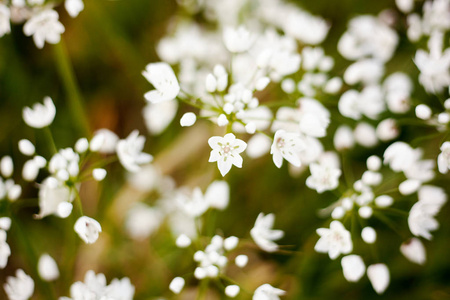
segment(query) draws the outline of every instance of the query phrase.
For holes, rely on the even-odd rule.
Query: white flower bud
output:
[[[60,203],[59,203],[56,209],[56,215],[61,218],[67,218],[71,213],[73,209],[73,207],[72,203],[64,201]]]
[[[80,12],[84,9],[84,4],[82,0],[65,0],[65,8],[69,15],[73,18],[77,17]]]
[[[222,127],[227,125],[229,122],[227,118],[224,114],[220,114],[217,120],[217,122],[218,126]]]
[[[399,192],[403,195],[409,195],[415,192],[420,188],[421,184],[422,183],[418,180],[412,179],[408,179],[399,184]]]
[[[352,209],[354,204],[353,200],[347,197],[342,200],[342,207],[347,211],[351,210]]]
[[[1,217],[0,220],[0,229],[4,230],[6,231],[10,229],[11,225],[11,219],[8,217]]]
[[[327,82],[324,88],[324,91],[329,94],[335,94],[339,92],[341,88],[343,83],[341,78],[337,77],[334,77],[327,81]]]
[[[97,181],[101,181],[106,177],[107,173],[107,171],[105,169],[101,168],[95,168],[92,172],[93,178]]]
[[[336,150],[340,150],[349,149],[353,148],[354,144],[354,139],[352,131],[350,127],[345,125],[341,125],[336,131],[333,140]]]
[[[376,242],[377,236],[376,231],[371,227],[368,226],[362,229],[361,236],[364,242],[365,242],[368,244],[372,244]]]
[[[100,223],[93,219],[86,216],[81,216],[76,222],[74,226],[75,231],[85,243],[90,244],[94,243],[98,238],[99,234],[102,230]]]
[[[382,176],[380,173],[371,171],[365,171],[362,176],[362,179],[361,179],[364,184],[370,186],[374,186],[379,185],[382,181]]]
[[[44,254],[39,258],[38,265],[38,269],[39,275],[43,280],[47,281],[51,281],[56,280],[59,276],[60,275],[59,270],[57,264],[53,258],[49,255],[48,254]]]
[[[9,189],[8,194],[8,199],[12,201],[13,201],[17,200],[20,196],[22,192],[22,189],[20,185],[15,184]]]
[[[75,147],[75,151],[81,154],[87,151],[89,147],[89,143],[87,139],[85,138],[81,138],[76,142]]]
[[[362,259],[359,255],[347,255],[341,259],[341,263],[343,270],[344,277],[345,277],[347,281],[351,282],[355,282],[359,281],[362,276],[364,275],[366,268],[364,263]]]
[[[194,272],[194,277],[199,280],[200,280],[204,279],[207,275],[207,270],[206,272],[205,268],[199,267],[197,267]]]
[[[367,206],[363,206],[359,208],[358,213],[359,214],[361,218],[367,219],[371,217],[373,213],[373,211],[371,207]]]
[[[253,122],[249,122],[245,127],[246,132],[250,134],[254,134],[256,131],[256,124]]]
[[[270,79],[267,77],[260,77],[256,82],[255,86],[256,90],[261,91],[265,89],[270,82]]]
[[[56,114],[56,109],[51,98],[47,96],[44,99],[44,104],[38,103],[34,104],[33,107],[34,108],[26,107],[23,109],[22,116],[25,123],[29,126],[35,128],[42,128],[50,125],[53,121]]]
[[[414,7],[414,0],[395,0],[396,5],[400,11],[406,14],[411,12]]]
[[[198,262],[202,261],[205,257],[205,253],[204,252],[199,250],[200,251],[197,251],[195,252],[193,257],[194,261]]]
[[[3,176],[3,177],[7,178],[11,176],[13,174],[13,170],[14,166],[13,165],[13,161],[11,157],[9,156],[5,156],[1,159],[0,164],[0,171]]]
[[[394,201],[394,200],[391,196],[385,195],[381,195],[375,198],[375,204],[379,207],[388,207],[392,205]]]
[[[225,295],[231,298],[234,298],[239,294],[240,290],[239,286],[235,285],[230,285],[225,288]]]
[[[442,124],[448,124],[450,121],[450,114],[446,112],[445,112],[438,114],[438,122]]]
[[[21,139],[23,140],[20,140],[18,145],[19,147],[19,151],[23,154],[28,156],[32,156],[35,152],[35,147],[30,141],[26,139]]]
[[[400,248],[401,253],[409,260],[414,263],[421,265],[423,265],[426,261],[426,251],[424,246],[420,240],[416,238],[411,238],[411,239],[403,243]]]
[[[181,277],[175,277],[171,282],[169,286],[169,288],[173,293],[178,294],[180,293],[183,288],[185,284],[185,280]]]
[[[207,276],[211,278],[214,278],[218,276],[219,275],[219,271],[218,267],[217,267],[213,265],[210,265],[206,267]]]
[[[234,110],[234,105],[228,102],[224,104],[223,109],[226,114],[231,114]]]
[[[39,172],[39,168],[36,163],[34,159],[33,159],[26,161],[23,167],[22,172],[22,176],[25,181],[34,181],[37,177]]]
[[[76,177],[79,173],[79,167],[78,162],[74,161],[71,161],[67,169],[68,172],[71,177]]]
[[[177,247],[182,248],[186,248],[190,246],[191,244],[191,240],[187,235],[183,234],[180,234],[176,240],[176,243]]]
[[[395,138],[399,135],[399,129],[394,119],[386,119],[381,122],[378,125],[376,129],[376,134],[378,138],[382,141],[387,141],[391,140]]]
[[[334,219],[340,219],[345,215],[345,211],[343,207],[339,206],[335,207],[337,208],[334,208],[331,214],[331,217]]]
[[[91,139],[90,144],[90,149],[92,152],[96,152],[99,151],[103,144],[105,140],[105,135],[101,133],[97,134]]]
[[[238,267],[242,268],[246,266],[248,262],[248,256],[246,255],[238,255],[235,259],[235,263]]]
[[[191,112],[188,112],[184,114],[180,120],[180,125],[183,127],[187,127],[191,126],[195,124],[197,118],[195,114]]]
[[[432,113],[431,109],[426,105],[424,104],[419,104],[415,109],[416,116],[420,119],[424,120],[428,120],[431,117]]]
[[[381,158],[375,155],[373,155],[368,158],[366,163],[367,167],[370,171],[379,171],[382,165],[382,163]]]
[[[212,93],[216,91],[217,87],[217,81],[214,75],[210,73],[206,76],[205,85],[205,87],[207,91],[207,92]]]
[[[386,265],[384,264],[379,263],[379,264],[370,265],[367,269],[367,275],[374,289],[378,294],[382,294],[386,289],[389,285],[390,279],[389,271]]]
[[[223,256],[220,256],[217,261],[217,265],[221,268],[223,268],[227,265],[228,261],[227,257]]]
[[[70,180],[69,179],[70,177],[68,171],[64,169],[61,169],[57,171],[56,176],[59,180],[64,181]]]
[[[450,98],[448,99],[446,99],[444,103],[444,106],[446,110],[450,110]]]
[[[236,248],[239,242],[239,238],[235,237],[236,236],[232,236],[227,238],[224,240],[224,248],[225,250],[230,251]]]
[[[284,92],[288,94],[292,94],[295,90],[296,86],[296,84],[294,80],[290,78],[285,78],[281,83],[281,88]]]
[[[378,141],[375,130],[371,125],[367,123],[361,122],[356,127],[354,131],[354,136],[356,141],[361,145],[368,148],[371,147],[375,146],[378,142]]]

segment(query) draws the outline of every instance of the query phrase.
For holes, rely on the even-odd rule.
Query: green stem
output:
[[[58,151],[50,129],[49,127],[45,127],[44,130],[45,135],[48,141],[49,146],[51,150],[52,154],[56,154]]]
[[[58,71],[60,76],[66,92],[66,96],[69,101],[70,110],[75,124],[77,124],[79,130],[86,136],[90,136],[90,132],[89,123],[84,110],[80,91],[72,65],[63,38],[60,42],[53,47]]]

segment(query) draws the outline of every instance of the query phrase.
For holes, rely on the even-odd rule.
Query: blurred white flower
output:
[[[385,264],[379,263],[378,264],[374,264],[369,266],[367,269],[367,275],[375,291],[379,294],[385,293],[384,292],[388,286],[390,281],[390,277],[389,270]]]
[[[442,90],[450,85],[450,49],[446,49],[442,54],[439,50],[430,49],[430,53],[423,50],[419,49],[416,53],[414,61],[418,69],[420,70],[419,81],[423,86],[428,93],[432,93],[434,94],[442,92]]]
[[[2,269],[6,267],[8,260],[8,259],[11,254],[11,250],[7,242],[6,241],[7,235],[5,230],[4,229],[0,229],[0,269]]]
[[[73,200],[74,194],[72,190],[60,181],[54,177],[47,177],[42,183],[39,188],[39,203],[40,211],[37,217],[42,218],[46,216],[51,214],[55,214],[60,217],[66,217],[69,215],[62,215],[59,213],[61,208],[64,203],[68,203]]]
[[[447,141],[442,144],[440,148],[441,152],[438,156],[437,161],[439,173],[446,174],[450,168],[450,142],[448,141]]]
[[[52,281],[56,280],[59,276],[60,275],[59,270],[57,264],[53,258],[49,255],[47,254],[42,254],[39,259],[38,264],[38,269],[39,275],[43,280],[48,281]]]
[[[260,213],[257,218],[253,227],[250,232],[251,235],[256,244],[263,250],[269,252],[274,252],[278,250],[278,245],[274,241],[278,240],[284,236],[284,232],[281,230],[276,230],[272,229],[274,224],[275,219],[275,215],[271,213],[266,215]]]
[[[85,243],[90,244],[96,242],[99,236],[99,234],[102,230],[100,223],[96,221],[96,220],[86,216],[81,216],[76,222],[74,226],[74,230]]]
[[[240,291],[240,287],[237,285],[228,285],[230,286],[226,286],[225,291],[225,295],[231,298],[235,298],[239,293]]]
[[[206,191],[204,196],[206,201],[209,205],[209,207],[215,208],[220,210],[224,210],[228,206],[230,193],[230,189],[228,183],[225,181],[213,181],[208,187]]]
[[[10,24],[10,14],[11,16],[10,10],[6,5],[2,4],[0,4],[0,37],[8,33],[10,33],[11,29]]]
[[[178,108],[178,101],[164,101],[166,102],[152,103],[147,103],[143,110],[143,114],[146,127],[149,132],[154,135],[157,135],[163,132],[169,125],[172,121],[176,115]]]
[[[235,259],[235,263],[238,267],[242,268],[246,266],[248,262],[248,256],[246,255],[237,255]]]
[[[151,155],[142,152],[145,142],[146,138],[143,136],[139,136],[139,131],[135,130],[125,139],[123,139],[118,142],[116,148],[117,154],[121,163],[128,171],[132,172],[136,172],[140,170],[140,165],[148,163],[152,161],[153,157]]]
[[[251,47],[255,40],[255,36],[243,26],[241,26],[236,29],[229,27],[225,27],[223,34],[223,38],[225,46],[230,52],[235,53],[243,52],[247,51]]]
[[[18,144],[19,150],[21,153],[27,156],[32,156],[35,152],[35,147],[29,140],[25,139],[21,139]]]
[[[340,169],[335,167],[324,164],[311,163],[309,167],[311,174],[306,180],[306,184],[309,188],[314,189],[319,193],[321,193],[328,190],[332,190],[338,187],[339,183],[339,178],[342,173]]]
[[[25,35],[30,36],[32,35],[35,43],[38,48],[42,49],[45,42],[52,44],[56,44],[60,42],[61,35],[65,30],[63,24],[59,22],[59,15],[55,10],[51,9],[46,9],[41,11],[37,11],[25,24],[23,28]],[[44,125],[43,127],[48,125]]]
[[[426,251],[424,246],[421,241],[417,238],[412,238],[400,245],[400,250],[403,255],[409,260],[414,263],[421,265],[423,265],[426,261]]]
[[[172,69],[169,64],[162,62],[157,63],[151,63],[146,66],[146,70],[142,72],[142,75],[154,86],[156,90],[148,91],[144,96],[146,100],[152,103],[156,103],[166,101],[174,100],[177,96],[180,91],[180,87],[177,79]]]
[[[208,141],[208,143],[212,149],[211,154],[210,152],[209,162],[217,162],[219,170],[222,176],[225,176],[230,170],[233,164],[240,169],[242,166],[243,160],[240,154],[242,152],[246,149],[247,145],[244,141],[236,138],[234,134],[228,132],[224,137],[216,136],[211,137]]]
[[[10,177],[13,173],[14,169],[14,166],[12,158],[9,156],[4,156],[0,161],[0,172],[2,176],[6,178]]]
[[[21,268],[16,271],[16,277],[8,276],[4,285],[4,289],[9,299],[10,300],[27,300],[33,295],[34,289],[34,282],[32,278],[25,273]]]
[[[93,178],[97,181],[101,181],[106,177],[107,173],[107,171],[105,169],[101,168],[94,168],[92,172]]]
[[[341,253],[346,254],[350,253],[353,249],[353,245],[350,232],[345,229],[341,222],[335,220],[330,223],[330,229],[324,228],[320,228],[316,230],[317,233],[320,237],[314,248],[317,252],[324,253],[328,252],[330,259],[336,259]]]
[[[77,17],[80,12],[84,9],[84,5],[83,0],[65,0],[65,8],[69,15],[74,18]]]
[[[127,213],[125,221],[125,227],[128,233],[132,238],[139,239],[145,239],[158,229],[160,225],[163,220],[163,215],[158,209],[154,208],[142,203],[138,203],[133,205],[131,209]]]
[[[51,98],[46,96],[44,99],[44,106],[40,103],[34,104],[32,108],[26,106],[23,110],[23,119],[28,126],[35,128],[42,128],[50,125],[53,121],[55,117],[56,113],[56,109]]]
[[[96,131],[94,135],[89,144],[89,149],[94,152],[98,152],[104,154],[111,154],[115,152],[116,150],[117,144],[119,140],[118,136],[113,132],[108,129],[103,128]]]
[[[183,127],[188,127],[194,125],[194,122],[195,124],[197,118],[195,114],[191,112],[187,112],[189,113],[185,113],[180,120],[180,125]]]
[[[252,298],[254,300],[278,300],[281,298],[278,296],[284,296],[286,292],[283,290],[276,288],[275,288],[269,284],[263,284],[255,290],[255,291]]]
[[[283,162],[283,158],[293,165],[299,167],[301,163],[299,156],[299,152],[305,147],[304,143],[299,133],[290,132],[280,129],[275,132],[275,134],[270,153],[273,155],[273,160],[275,165],[279,168],[281,168]]]
[[[178,294],[180,293],[183,288],[185,284],[185,280],[181,277],[175,277],[171,282],[169,286],[169,288],[173,293]]]
[[[359,281],[362,276],[364,275],[366,268],[364,263],[362,259],[359,255],[347,255],[341,259],[341,263],[343,270],[344,277],[345,277],[347,281],[351,282],[355,282]]]

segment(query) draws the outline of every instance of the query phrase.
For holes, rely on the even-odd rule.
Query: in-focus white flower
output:
[[[4,289],[7,295],[10,300],[27,300],[33,295],[34,289],[34,282],[32,278],[25,273],[21,268],[16,271],[16,277],[8,276],[4,285]]]
[[[439,173],[446,174],[450,168],[450,142],[447,141],[442,144],[441,149],[440,147],[441,152],[438,156],[437,161]]]
[[[83,0],[65,0],[65,8],[69,15],[74,18],[77,17],[80,12],[84,9],[84,5]]]
[[[346,254],[350,253],[353,249],[353,245],[350,232],[345,229],[341,222],[335,220],[330,223],[330,229],[324,228],[320,228],[316,230],[317,233],[320,237],[314,248],[317,252],[324,253],[328,252],[330,259],[336,259],[341,253]]]
[[[63,24],[59,22],[59,15],[55,10],[51,9],[44,9],[46,10],[39,11],[30,18],[25,24],[23,28],[25,35],[30,36],[32,35],[35,43],[38,48],[42,49],[45,42],[52,44],[56,44],[60,42],[61,35],[65,30]]]
[[[178,294],[180,293],[183,288],[185,284],[185,280],[181,277],[175,277],[171,282],[169,286],[169,288],[173,293]]]
[[[223,38],[225,46],[230,52],[234,53],[245,52],[251,47],[255,40],[253,34],[244,27],[241,26],[236,29],[229,27],[225,27],[223,34]]]
[[[95,243],[98,238],[99,234],[102,230],[100,223],[94,219],[91,218],[86,216],[81,216],[76,222],[74,226],[74,230],[85,243],[90,244]]]
[[[180,87],[177,79],[172,69],[169,64],[162,62],[157,63],[151,63],[147,65],[145,71],[142,72],[142,75],[154,86],[156,90],[148,91],[144,96],[146,100],[152,103],[156,103],[165,101],[169,101],[175,99],[180,91]]]
[[[225,288],[225,295],[231,298],[235,298],[239,293],[240,291],[240,287],[237,285],[230,285]]]
[[[132,172],[136,172],[140,170],[140,165],[148,163],[152,161],[153,157],[151,155],[142,152],[145,142],[146,138],[143,136],[139,136],[139,131],[135,130],[125,139],[123,139],[118,142],[116,148],[117,154],[121,163],[128,171]]]
[[[56,113],[56,108],[53,103],[52,99],[49,97],[44,97],[44,106],[40,103],[34,104],[32,108],[28,107],[25,107],[22,114],[24,122],[29,126],[35,128],[42,128],[50,125],[53,121],[55,117]]]
[[[219,170],[222,176],[225,176],[230,170],[233,164],[240,169],[242,166],[243,160],[239,153],[243,152],[246,149],[247,145],[244,141],[236,138],[234,134],[228,132],[224,137],[216,136],[211,137],[208,141],[208,143],[212,149],[211,154],[210,152],[209,162],[217,162]]]
[[[275,288],[269,284],[263,284],[255,290],[252,300],[279,300],[280,298],[279,296],[285,295],[286,291],[276,288]]]
[[[426,251],[424,246],[420,240],[416,238],[412,238],[400,245],[400,250],[403,255],[409,260],[414,263],[421,265],[423,265],[426,261]]]
[[[250,232],[251,235],[256,244],[263,250],[269,252],[273,252],[278,250],[278,245],[274,241],[278,240],[284,236],[284,232],[281,230],[272,230],[274,223],[275,219],[275,215],[271,213],[264,216],[264,214],[260,213],[257,218],[253,227]]]
[[[346,256],[341,259],[341,263],[343,270],[344,277],[345,277],[347,281],[351,282],[355,282],[359,281],[362,276],[364,275],[366,268],[364,263],[362,259],[359,255],[349,255],[347,256]]]
[[[56,280],[59,276],[60,275],[59,270],[57,264],[53,258],[50,255],[46,254],[42,254],[38,262],[38,269],[39,275],[43,280],[47,281],[51,281]]]
[[[310,175],[306,180],[306,184],[309,188],[314,189],[319,193],[321,193],[328,190],[332,190],[336,188],[339,184],[339,178],[341,174],[341,169],[337,168],[324,164],[325,165],[314,163],[310,164],[311,177]]]
[[[379,294],[385,293],[384,292],[388,286],[390,281],[390,277],[389,270],[385,264],[379,263],[378,264],[374,264],[369,266],[367,269],[367,275],[375,291]]]
[[[293,165],[299,167],[301,163],[299,156],[299,152],[305,148],[304,142],[303,142],[299,133],[287,132],[281,129],[275,132],[274,140],[272,144],[270,153],[273,155],[273,160],[275,165],[279,168],[281,167],[283,162],[283,158]]]

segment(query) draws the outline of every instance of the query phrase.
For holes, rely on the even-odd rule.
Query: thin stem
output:
[[[63,38],[60,42],[54,46],[54,53],[56,61],[57,68],[66,92],[66,96],[69,101],[70,111],[71,111],[74,122],[78,127],[80,131],[82,131],[84,135],[89,136],[90,132],[89,123],[84,110],[80,91],[72,65]]]
[[[56,154],[58,151],[57,147],[56,146],[55,142],[53,138],[53,136],[49,127],[45,127],[44,130],[45,135],[48,141],[48,143],[50,146],[52,154]]]

